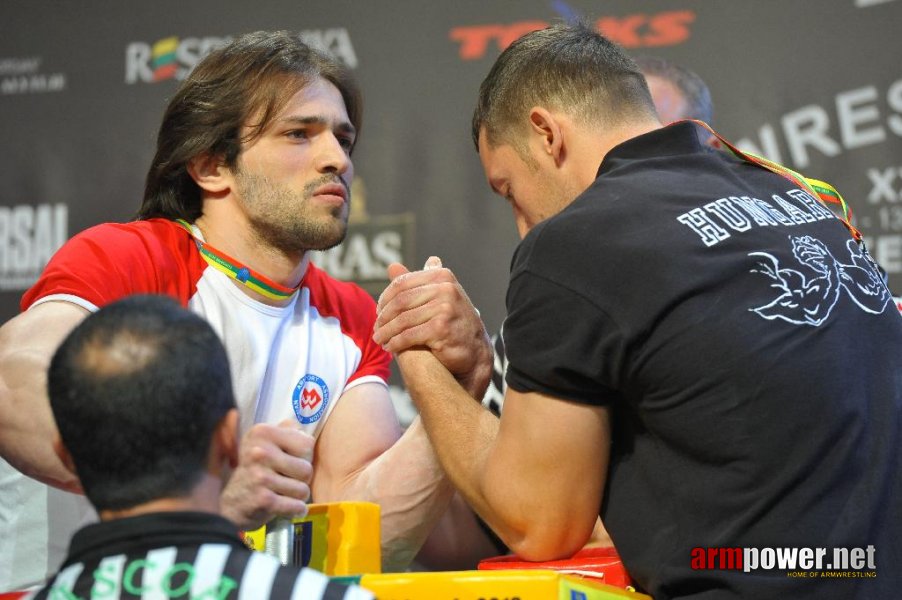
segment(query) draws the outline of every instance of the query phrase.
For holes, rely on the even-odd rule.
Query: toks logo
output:
[[[596,20],[595,27],[603,35],[626,48],[671,46],[682,43],[690,37],[689,25],[694,22],[696,15],[692,10],[662,12],[648,15],[644,14],[635,14],[622,17],[602,17]],[[459,43],[459,57],[464,60],[475,60],[483,58],[487,53],[490,42],[495,42],[498,50],[502,51],[514,41],[527,33],[548,27],[549,23],[539,20],[530,20],[510,24],[484,25],[455,27],[449,33],[450,39]]]

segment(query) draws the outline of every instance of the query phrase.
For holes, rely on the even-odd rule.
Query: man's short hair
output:
[[[202,214],[202,193],[185,168],[191,159],[205,154],[217,157],[226,167],[235,168],[243,144],[252,142],[259,137],[294,94],[320,77],[335,85],[341,94],[350,120],[359,133],[361,127],[362,101],[359,89],[349,69],[325,53],[307,45],[294,33],[261,31],[242,35],[229,44],[212,52],[197,64],[170,101],[159,129],[156,152],[147,175],[143,202],[137,215],[141,220],[156,217],[185,219],[192,222]]]
[[[670,82],[679,90],[685,100],[687,112],[684,118],[695,119],[710,124],[713,118],[713,106],[709,89],[703,80],[691,70],[658,57],[646,56],[637,56],[634,60],[643,74],[655,76]]]
[[[615,125],[622,119],[655,117],[654,106],[644,77],[632,60],[619,46],[584,24],[554,26],[524,35],[509,46],[499,57],[481,85],[472,123],[472,136],[477,149],[480,131],[484,129],[490,144],[509,143],[517,147],[521,134],[527,127],[528,110],[537,105],[564,111],[588,124]]]
[[[133,296],[111,304],[89,316],[73,330],[53,356],[48,373],[48,396],[62,440],[72,457],[85,494],[98,510],[120,510],[161,498],[185,496],[199,480],[207,463],[212,434],[218,423],[235,404],[226,352],[219,338],[206,321],[163,296]]]

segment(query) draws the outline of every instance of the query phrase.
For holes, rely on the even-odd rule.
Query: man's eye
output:
[[[307,139],[308,136],[306,130],[299,129],[297,130],[292,130],[287,132],[286,134],[289,138],[298,139]]]
[[[349,151],[353,148],[354,144],[354,139],[347,137],[339,137],[338,140],[340,145],[345,149]]]

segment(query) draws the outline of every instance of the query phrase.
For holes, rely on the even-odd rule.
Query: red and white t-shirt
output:
[[[51,260],[38,282],[22,297],[22,310],[46,301],[65,300],[93,310],[130,294],[165,294],[206,319],[223,340],[229,355],[235,392],[244,430],[257,421],[275,423],[293,415],[311,435],[317,435],[343,392],[363,382],[388,383],[390,356],[371,339],[375,316],[375,302],[357,285],[337,281],[309,263],[299,291],[285,307],[270,306],[250,298],[227,275],[208,265],[198,252],[195,241],[179,224],[159,218],[123,224],[104,224],[89,229],[71,239]]]
[[[123,297],[136,294],[164,294],[204,317],[221,337],[228,353],[243,432],[256,422],[276,423],[286,418],[295,418],[307,432],[316,437],[344,392],[366,381],[388,386],[390,355],[371,339],[375,318],[375,301],[357,285],[336,281],[310,262],[300,288],[287,306],[275,307],[251,299],[228,276],[207,264],[190,234],[177,223],[159,218],[122,224],[102,224],[81,232],[64,245],[50,261],[36,284],[22,297],[22,310],[47,301],[68,301],[92,311]],[[60,564],[71,533],[81,524],[89,507],[85,499],[50,488],[26,478],[0,459],[0,534],[8,551],[0,561],[0,590],[41,581]]]

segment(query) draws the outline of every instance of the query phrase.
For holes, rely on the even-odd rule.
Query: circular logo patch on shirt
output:
[[[313,423],[320,419],[329,401],[329,390],[324,380],[313,374],[308,373],[300,379],[293,393],[292,400],[294,411],[299,421],[303,424]]]

